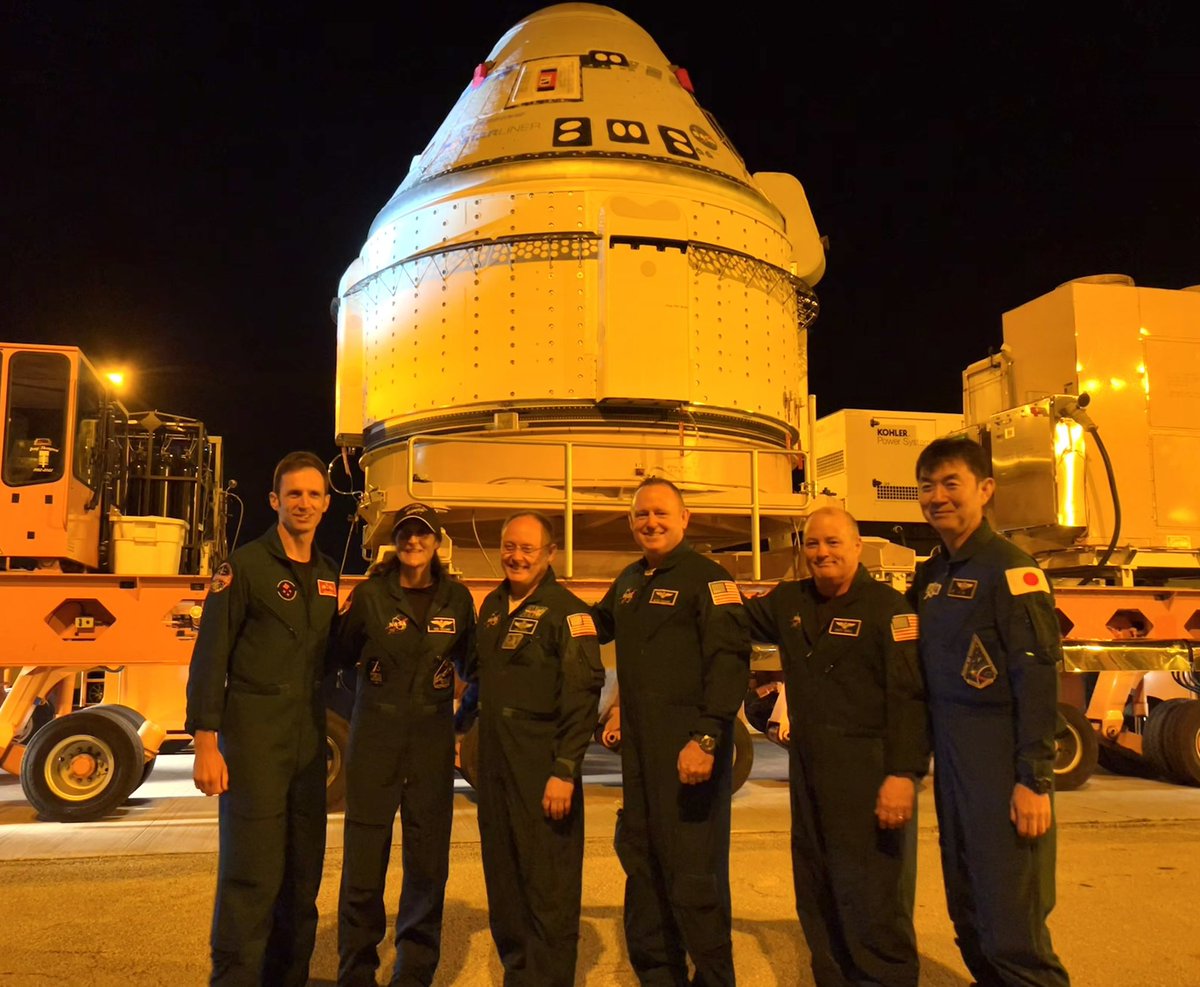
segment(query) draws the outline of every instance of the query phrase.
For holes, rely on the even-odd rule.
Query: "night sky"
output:
[[[328,312],[341,274],[358,252],[373,220],[502,33],[541,3],[392,4],[386,14],[343,3],[312,14],[295,5],[12,2],[0,14],[3,132],[4,340],[80,344],[97,364],[127,363],[137,375],[127,404],[201,419],[227,442],[227,471],[250,501],[247,534],[266,526],[270,468],[284,451],[304,446],[332,458],[335,331]],[[699,101],[714,114],[751,169],[791,172],[804,184],[821,232],[831,238],[827,274],[817,288],[823,311],[809,340],[810,382],[822,415],[843,407],[960,412],[962,368],[1001,344],[1001,314],[1077,276],[1119,272],[1146,286],[1178,288],[1200,282],[1200,51],[1182,5],[1144,4],[990,4],[984,12],[908,3],[878,15],[857,4],[729,5],[723,18],[701,15],[698,3],[618,3],[693,80]],[[321,542],[339,556],[345,526],[334,523]],[[352,509],[345,499],[332,508],[339,521]]]

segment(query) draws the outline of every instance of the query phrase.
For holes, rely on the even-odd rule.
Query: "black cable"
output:
[[[1098,563],[1098,567],[1103,567],[1107,564],[1114,552],[1119,539],[1122,519],[1120,502],[1112,463],[1097,427],[1093,425],[1091,429],[1103,461],[1112,496],[1114,511],[1113,531],[1110,542]]]

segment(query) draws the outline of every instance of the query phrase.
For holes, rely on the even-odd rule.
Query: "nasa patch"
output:
[[[397,614],[390,619],[386,628],[386,632],[390,635],[402,633],[408,628],[409,620],[405,615]]]
[[[276,587],[277,593],[282,600],[289,602],[294,600],[297,595],[298,589],[294,582],[285,579],[278,582]]]
[[[633,601],[636,595],[636,591],[632,588],[627,588],[622,594],[619,602],[622,604],[627,604]]]
[[[485,622],[485,626],[489,628],[494,627],[500,622],[500,614],[497,612],[490,614]]]
[[[857,638],[860,634],[862,623],[861,619],[839,618],[832,618],[829,628],[829,632],[831,635]]]
[[[648,602],[653,605],[670,606],[676,606],[679,590],[657,589],[653,589]]]
[[[233,571],[231,566],[228,562],[224,562],[217,568],[212,577],[210,585],[210,592],[217,593],[224,591],[233,582]]]

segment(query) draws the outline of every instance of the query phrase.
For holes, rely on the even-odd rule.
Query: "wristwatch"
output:
[[[704,734],[693,734],[692,738],[704,753],[711,755],[715,753],[718,743],[718,739],[712,735]]]
[[[1042,795],[1049,794],[1054,791],[1054,782],[1052,778],[1040,777],[1035,777],[1020,779],[1021,783],[1037,794]]]

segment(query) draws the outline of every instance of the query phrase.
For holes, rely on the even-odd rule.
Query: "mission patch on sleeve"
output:
[[[727,580],[709,581],[708,586],[713,603],[717,605],[740,604],[741,598],[735,582]]]
[[[1008,569],[1005,574],[1010,593],[1014,596],[1034,592],[1051,593],[1050,587],[1043,571],[1037,566]]]
[[[213,593],[218,593],[224,591],[233,582],[233,571],[231,565],[227,562],[223,562],[213,574],[209,590]]]
[[[568,615],[567,620],[568,627],[572,637],[593,636],[597,636],[597,631],[593,619],[589,613],[576,613]]]

